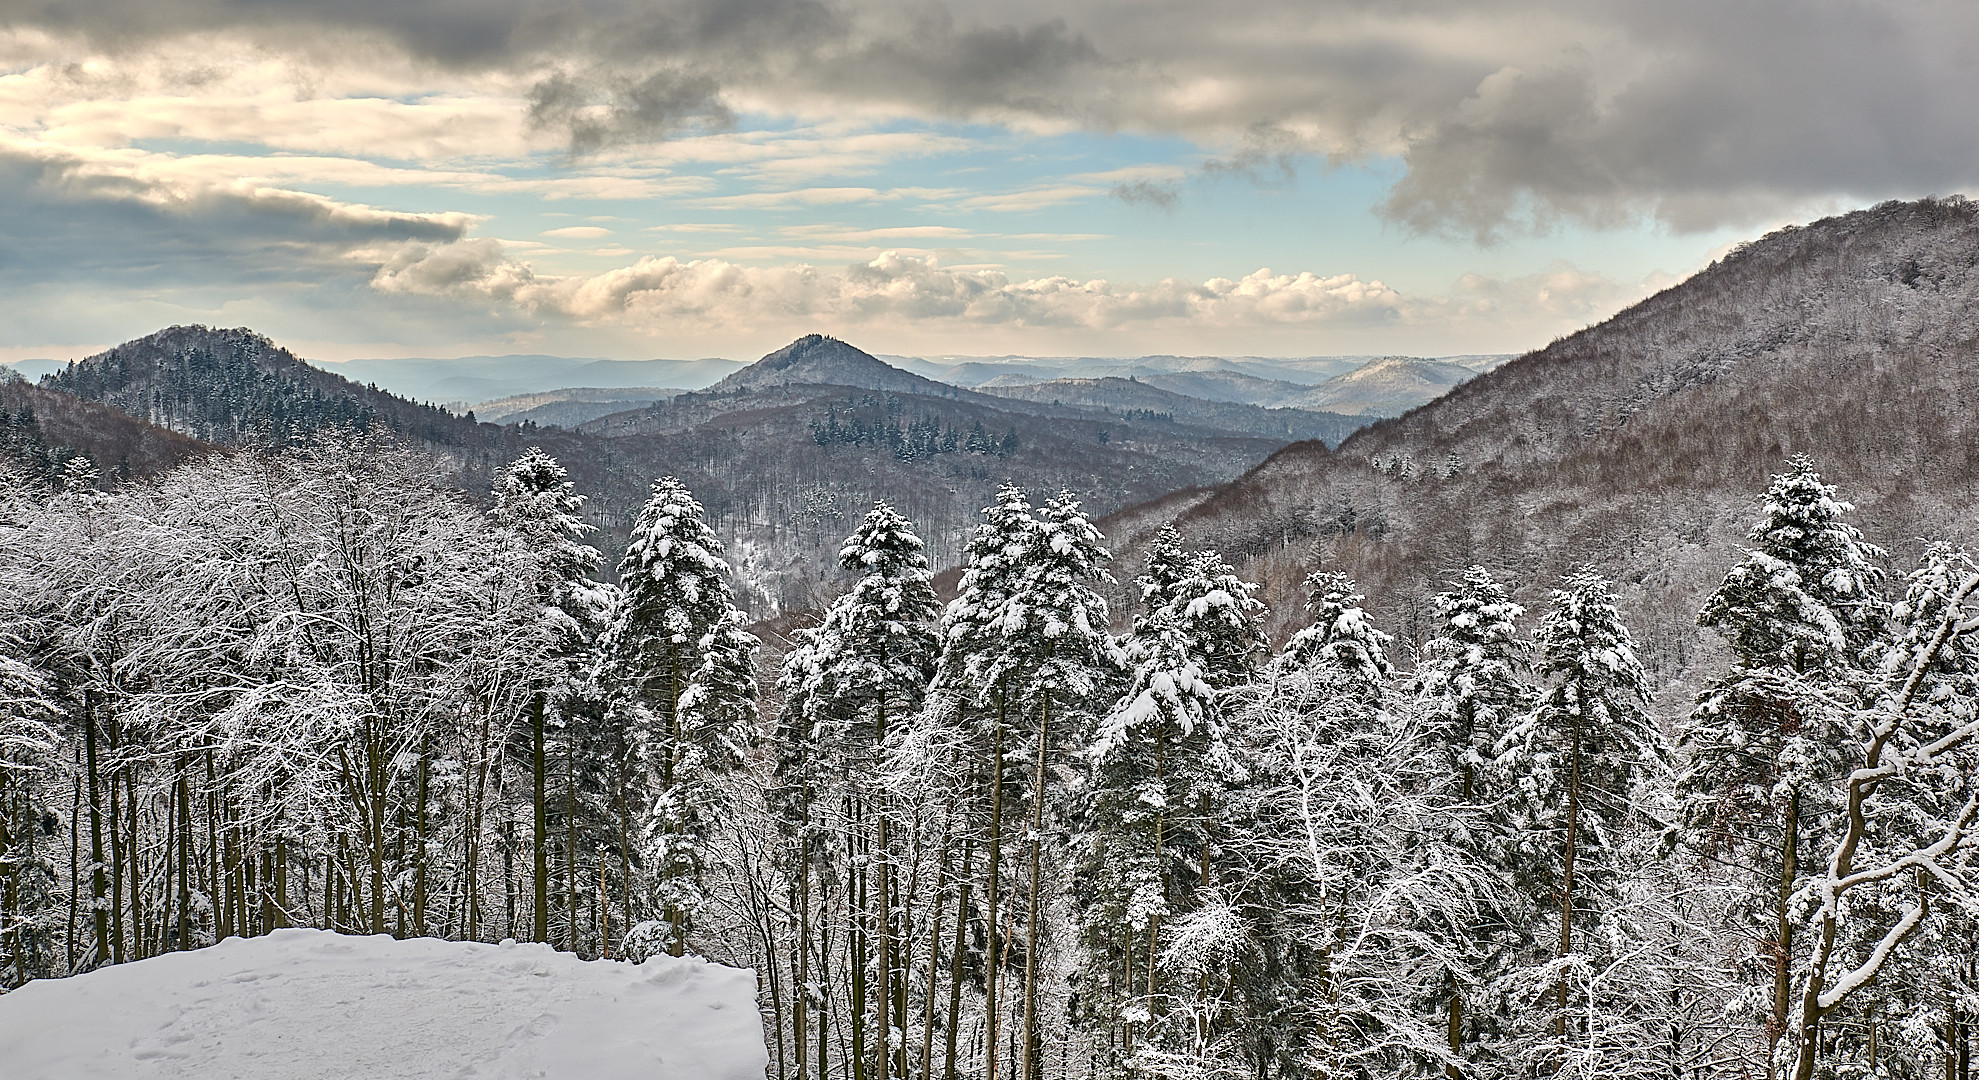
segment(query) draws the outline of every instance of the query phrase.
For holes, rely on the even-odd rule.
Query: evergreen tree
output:
[[[655,879],[654,894],[680,952],[700,901],[706,841],[720,797],[717,776],[738,768],[753,737],[755,687],[751,664],[757,644],[734,605],[721,544],[705,521],[702,507],[678,480],[668,476],[655,482],[619,566],[622,594],[600,644],[603,680],[615,691],[615,708],[631,709],[658,792],[646,820],[646,856]]]
[[[613,601],[612,591],[590,579],[603,561],[599,551],[581,541],[593,528],[580,517],[585,497],[576,493],[565,468],[540,448],[530,447],[495,479],[493,518],[500,525],[513,531],[538,563],[537,589],[551,641],[552,654],[567,665],[566,692],[585,674],[594,642],[603,630]]]
[[[1146,572],[1138,581],[1144,608],[1122,650],[1131,681],[1120,703],[1105,717],[1086,752],[1091,764],[1080,839],[1084,1007],[1114,1071],[1162,1072],[1176,1061],[1200,1056],[1203,1032],[1187,1017],[1172,1021],[1165,1001],[1196,986],[1164,986],[1164,923],[1194,914],[1217,889],[1215,833],[1224,816],[1223,793],[1243,773],[1227,740],[1224,694],[1249,676],[1263,647],[1252,591],[1214,551],[1185,552],[1173,527],[1165,527],[1149,546]]]
[[[55,950],[60,925],[54,851],[44,832],[56,820],[54,802],[58,793],[44,784],[61,739],[53,723],[57,715],[49,680],[42,672],[8,655],[15,643],[0,638],[0,684],[0,987],[10,987],[56,973]]]
[[[1511,827],[1493,763],[1493,745],[1535,703],[1528,650],[1515,625],[1524,611],[1484,567],[1467,567],[1454,590],[1434,597],[1439,622],[1436,632],[1422,647],[1410,682],[1414,739],[1422,752],[1414,779],[1421,784],[1434,820],[1428,824],[1435,840],[1479,874],[1497,879],[1505,871]],[[1492,1016],[1476,1006],[1500,969],[1519,920],[1516,913],[1481,904],[1485,918],[1447,929],[1448,947],[1427,960],[1445,967],[1437,1008],[1444,1015],[1452,1080],[1469,1075],[1494,1034]]]
[[[1393,636],[1372,626],[1361,605],[1364,599],[1355,582],[1344,574],[1316,571],[1306,579],[1307,607],[1313,617],[1312,624],[1293,635],[1278,659],[1279,671],[1325,668],[1327,680],[1336,680],[1341,691],[1378,703],[1394,670],[1386,655]]]
[[[1554,988],[1552,1039],[1542,1039],[1531,1055],[1561,1068],[1569,1041],[1585,1036],[1591,1015],[1572,1016],[1585,1002],[1570,998],[1568,972],[1616,943],[1601,933],[1602,916],[1615,907],[1616,888],[1626,871],[1627,830],[1636,822],[1636,788],[1669,756],[1648,709],[1650,693],[1632,638],[1615,605],[1608,582],[1590,569],[1575,570],[1551,596],[1552,605],[1535,633],[1545,688],[1535,707],[1500,741],[1505,752],[1499,763],[1516,779],[1518,828],[1512,856],[1517,877],[1541,922],[1553,911],[1558,943],[1551,965],[1541,965],[1536,978]]]
[[[787,811],[799,827],[800,907],[809,912],[808,879],[813,867],[842,869],[844,896],[872,896],[870,908],[855,921],[848,964],[854,983],[855,1060],[864,1061],[868,970],[878,975],[875,1013],[881,1030],[905,1026],[906,985],[899,958],[901,936],[894,914],[892,811],[880,782],[889,734],[918,713],[938,656],[934,622],[940,610],[922,543],[907,520],[884,501],[873,508],[839,552],[840,567],[857,576],[851,589],[830,605],[819,628],[797,631],[797,645],[786,657],[780,681],[785,695],[781,768]],[[817,825],[817,802],[841,804],[845,828],[843,836],[827,836]],[[900,1072],[904,1062],[888,1060],[877,1072]]]
[[[958,777],[967,795],[960,813],[979,822],[985,854],[984,887],[980,919],[984,927],[981,960],[985,1005],[984,1076],[997,1076],[1003,1018],[1005,937],[1012,932],[1002,913],[1008,897],[1003,884],[1005,821],[1015,815],[1015,793],[1023,771],[1009,760],[1024,702],[1015,684],[1020,672],[1020,655],[1006,640],[1007,615],[1025,590],[1030,554],[1037,547],[1038,521],[1024,493],[1012,486],[1001,486],[966,548],[967,561],[957,598],[946,606],[938,630],[941,651],[930,695],[930,716],[952,725]],[[956,1065],[957,1017],[951,1016],[947,1054],[952,1072]],[[969,910],[973,883],[965,882],[962,908]]]
[[[1769,987],[1754,1020],[1765,1032],[1770,1062],[1789,1023],[1792,957],[1797,949],[1790,900],[1809,874],[1819,872],[1817,851],[1832,832],[1837,805],[1831,780],[1851,767],[1841,756],[1841,726],[1866,693],[1861,658],[1883,622],[1881,552],[1844,519],[1853,508],[1824,483],[1806,458],[1795,458],[1787,472],[1776,475],[1762,499],[1763,515],[1748,534],[1755,545],[1706,600],[1697,621],[1722,633],[1733,653],[1733,665],[1701,695],[1681,735],[1691,761],[1680,783],[1683,836],[1694,851],[1747,880],[1746,901],[1730,915],[1763,944],[1748,965],[1748,978]]]

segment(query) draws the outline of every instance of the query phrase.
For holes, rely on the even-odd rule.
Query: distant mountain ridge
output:
[[[1094,379],[1062,379],[1038,383],[984,387],[983,392],[1002,398],[1098,409],[1121,415],[1165,416],[1183,422],[1252,434],[1278,436],[1294,440],[1315,439],[1336,443],[1367,423],[1366,418],[1294,408],[1270,408],[1251,404],[1210,400],[1178,393],[1132,378],[1106,377]]]

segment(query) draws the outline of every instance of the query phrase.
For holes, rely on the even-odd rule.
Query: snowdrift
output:
[[[640,965],[578,959],[543,945],[489,944],[344,936],[317,930],[293,929],[27,986],[0,997],[0,1075],[10,1080],[79,1080],[93,1078],[197,1077],[201,1080],[323,1080],[327,1078],[489,1080],[532,1078],[588,1080],[761,1080],[767,1060],[753,972],[660,955]]]

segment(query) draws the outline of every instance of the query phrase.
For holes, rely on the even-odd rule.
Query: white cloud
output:
[[[594,226],[569,226],[544,231],[542,235],[551,237],[581,239],[590,239],[601,238],[612,234],[612,230],[606,228]]]

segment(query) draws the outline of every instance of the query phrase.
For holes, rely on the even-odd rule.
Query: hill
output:
[[[85,454],[108,479],[151,476],[212,448],[206,443],[129,415],[121,410],[28,382],[0,369],[0,458],[16,459],[36,474],[49,475],[75,454]]]
[[[1410,641],[1419,637],[1440,572],[1478,561],[1520,582],[1531,604],[1572,564],[1590,560],[1615,574],[1656,675],[1681,680],[1716,644],[1693,626],[1697,605],[1740,549],[1768,475],[1803,453],[1859,507],[1858,523],[1906,569],[1924,536],[1970,536],[1979,476],[1979,205],[1952,197],[1891,204],[1774,232],[1614,317],[1464,383],[1428,405],[1360,430],[1332,452],[1314,442],[1285,447],[1247,475],[1173,515],[1186,530],[1242,557],[1282,611],[1295,612],[1298,583],[1314,558],[1363,580],[1376,613]]]
[[[1472,369],[1454,363],[1407,357],[1387,357],[1331,378],[1289,399],[1287,403],[1307,408],[1362,415],[1395,416],[1434,400],[1477,374]]]
[[[952,396],[957,392],[954,387],[895,367],[836,338],[813,334],[801,338],[709,386],[710,394],[725,395],[791,385],[837,386],[931,396]]]
[[[311,366],[263,336],[246,329],[219,330],[196,326],[175,326],[72,363],[42,379],[43,386],[111,406],[127,414],[201,440],[224,444],[295,437],[333,425],[365,430],[379,424],[415,441],[444,446],[473,445],[486,439],[471,422],[435,406],[416,403]]]

